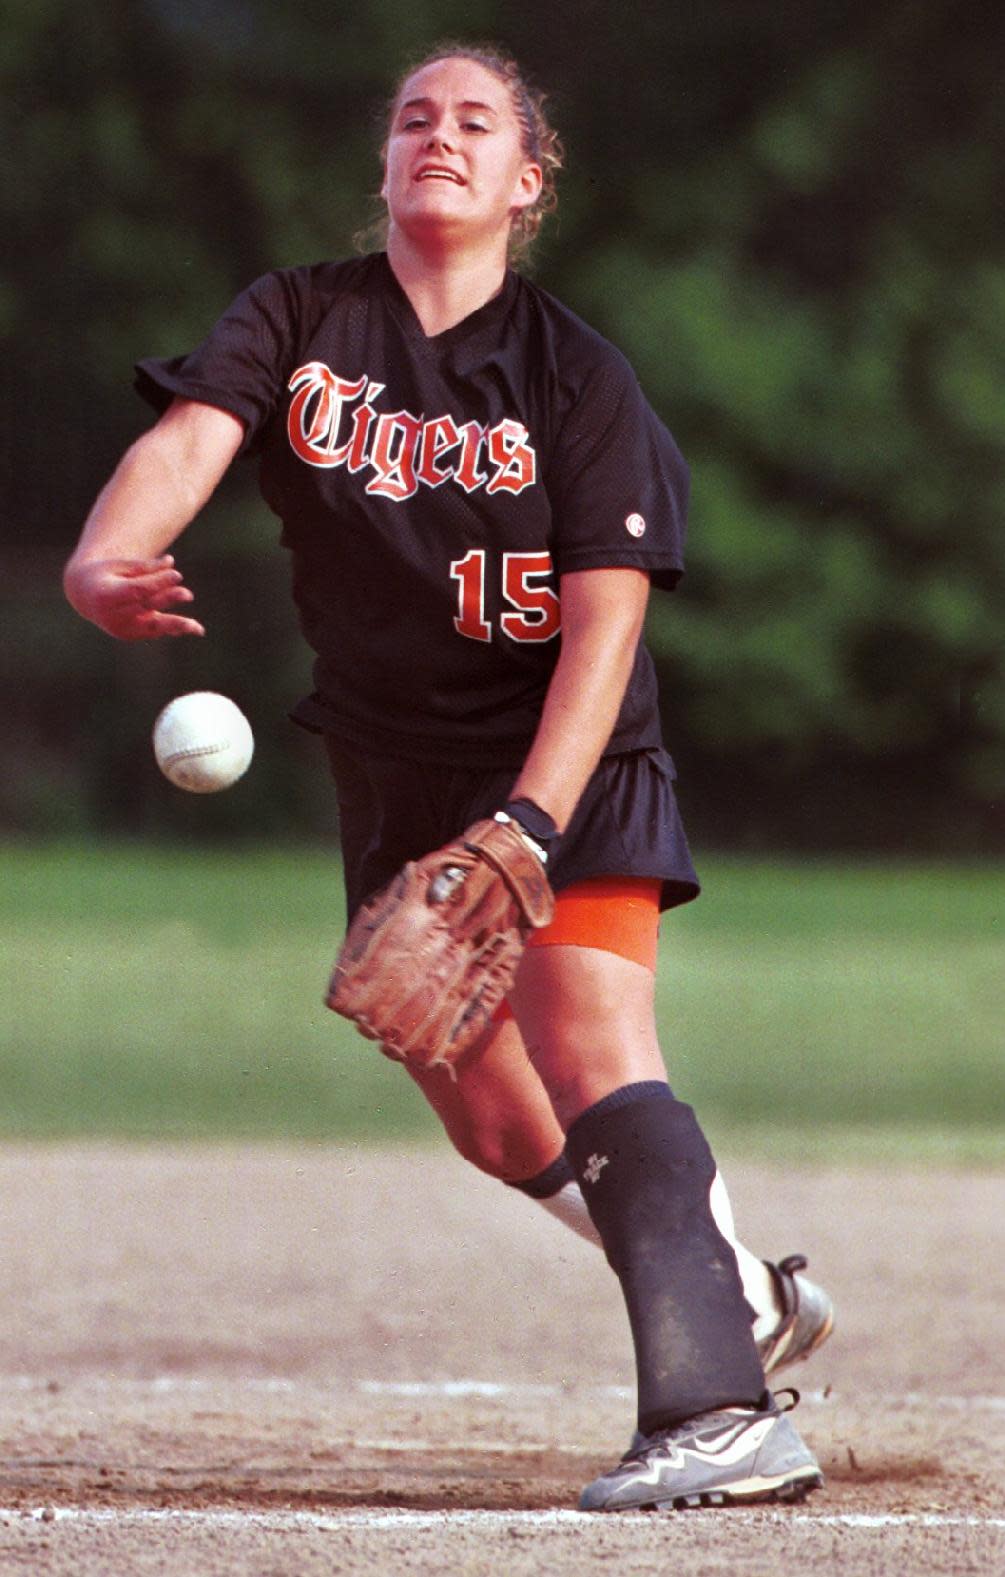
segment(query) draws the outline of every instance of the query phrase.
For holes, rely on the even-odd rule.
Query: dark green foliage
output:
[[[268,0],[113,0],[94,11],[60,0],[15,0],[3,21],[0,321],[5,331],[3,510],[8,523],[0,643],[4,672],[17,676],[3,711],[2,823],[22,831],[98,828],[223,833],[320,829],[331,816],[306,743],[284,739],[283,713],[307,683],[272,523],[246,471],[235,475],[180,550],[211,635],[199,648],[118,649],[78,621],[59,600],[58,573],[95,491],[146,416],[129,391],[134,358],[192,346],[239,287],[265,268],[346,253],[379,183],[380,108],[399,68],[444,35],[499,38],[548,86],[569,153],[559,217],[540,249],[537,277],[623,347],[694,468],[691,574],[676,597],[656,599],[650,624],[690,821],[702,838],[756,846],[1002,848],[1005,688],[1001,667],[1005,566],[999,526],[1005,504],[1005,212],[998,196],[1005,151],[1000,79],[1005,13],[938,0],[805,6],[786,0],[725,0],[717,6],[575,4],[378,0],[364,7]],[[149,769],[145,735],[169,695],[198,685],[229,690],[247,707],[262,741],[255,773],[234,795],[196,809],[165,792]]]

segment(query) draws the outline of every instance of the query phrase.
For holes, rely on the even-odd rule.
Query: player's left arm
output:
[[[628,685],[644,621],[649,591],[649,578],[646,572],[627,567],[610,567],[566,573],[561,579],[562,630],[560,654],[548,689],[537,733],[511,795],[531,799],[553,818],[560,832],[565,829],[611,736]]]

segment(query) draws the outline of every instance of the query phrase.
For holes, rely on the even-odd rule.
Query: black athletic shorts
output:
[[[365,898],[383,887],[404,864],[444,845],[475,821],[503,807],[516,780],[513,768],[470,769],[418,763],[364,753],[329,734],[325,738],[338,798],[341,839],[349,919]],[[573,817],[549,860],[548,875],[555,891],[594,876],[633,876],[662,878],[661,909],[673,908],[698,896],[699,887],[674,793],[675,772],[671,758],[663,749],[651,748],[603,758],[588,784]]]

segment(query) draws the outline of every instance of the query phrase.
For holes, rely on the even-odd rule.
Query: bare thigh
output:
[[[529,1059],[546,1090],[558,1122],[563,1132],[583,1110],[627,1083],[667,1079],[654,1017],[655,976],[646,966],[606,951],[587,947],[557,945],[527,949],[510,999]]]

